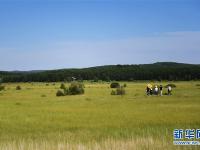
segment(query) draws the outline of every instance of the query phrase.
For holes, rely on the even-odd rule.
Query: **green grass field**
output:
[[[54,150],[58,149],[89,150],[116,150],[149,149],[198,149],[200,146],[173,146],[173,129],[178,128],[184,129],[188,128],[195,129],[200,128],[200,86],[196,86],[200,82],[173,82],[178,86],[173,91],[173,96],[146,96],[145,93],[146,82],[121,82],[127,84],[125,96],[114,96],[110,94],[111,90],[108,83],[95,83],[85,82],[85,95],[56,97],[56,91],[59,89],[60,83],[46,85],[45,83],[29,83],[3,84],[7,87],[5,91],[0,91],[0,149],[13,150],[17,149],[24,150],[43,149]],[[18,91],[15,89],[18,84],[23,88]],[[165,86],[167,83],[163,83]]]

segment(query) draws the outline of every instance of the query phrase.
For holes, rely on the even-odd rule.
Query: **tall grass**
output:
[[[172,150],[176,150],[183,149],[188,150],[192,149],[196,149],[199,147],[186,146],[188,147],[175,146],[171,145],[164,140],[160,139],[156,139],[149,137],[147,138],[137,138],[133,139],[121,140],[108,139],[100,142],[92,141],[86,143],[66,141],[62,140],[58,142],[42,140],[43,141],[24,140],[8,142],[6,143],[0,144],[0,149],[9,150],[138,150],[152,150],[150,149],[157,150],[161,150],[159,149],[165,150],[169,149]]]
[[[178,128],[200,128],[200,122],[199,118],[200,114],[200,93],[197,86],[198,82],[176,82],[177,88],[173,90],[173,96],[145,96],[145,89],[146,83],[138,82],[137,83],[131,82],[127,83],[126,92],[127,94],[123,96],[114,96],[110,95],[111,90],[108,83],[89,83],[85,82],[85,94],[74,96],[56,97],[55,93],[60,88],[60,82],[54,85],[50,84],[47,86],[43,83],[37,83],[31,84],[27,83],[5,84],[7,89],[0,94],[0,149],[18,149],[22,150],[29,149],[53,149],[105,149],[156,149],[183,149],[186,147],[178,147],[173,145],[173,129]],[[23,86],[22,90],[16,92],[15,87],[18,85]],[[41,95],[47,95],[43,98]],[[163,85],[168,84],[163,82]],[[187,147],[193,149],[194,147]]]

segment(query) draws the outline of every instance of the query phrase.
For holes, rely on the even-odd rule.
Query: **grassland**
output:
[[[111,90],[108,83],[95,83],[85,82],[85,95],[56,97],[56,91],[59,89],[60,83],[46,85],[45,83],[9,83],[5,84],[6,90],[0,92],[0,149],[14,150],[16,149],[25,150],[42,149],[54,150],[59,149],[100,150],[100,149],[111,150],[154,149],[196,149],[200,148],[199,146],[182,146],[178,147],[173,145],[173,129],[178,128],[186,129],[187,128],[200,128],[200,89],[199,82],[175,82],[177,88],[173,89],[173,96],[145,96],[145,90],[146,82],[121,82],[127,84],[126,91],[127,94],[123,96],[116,96],[110,95]],[[15,90],[17,84],[21,86],[22,90]],[[163,85],[168,84],[163,82]]]

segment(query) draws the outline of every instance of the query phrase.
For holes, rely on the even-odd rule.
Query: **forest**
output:
[[[170,62],[158,62],[151,64],[129,65],[112,65],[92,67],[88,68],[76,69],[67,69],[51,70],[29,71],[0,71],[0,78],[1,82],[53,82],[64,81],[68,82],[74,79],[82,81],[83,80],[91,80],[95,82],[100,80],[105,81],[123,81],[146,80],[155,80],[159,81],[163,80],[174,81],[179,81],[200,80],[200,65],[194,64],[189,64]]]

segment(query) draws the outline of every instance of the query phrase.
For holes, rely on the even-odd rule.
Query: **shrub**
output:
[[[125,88],[123,87],[119,87],[115,90],[112,90],[111,93],[111,95],[125,95],[126,91],[125,93]]]
[[[200,86],[200,84],[196,84],[196,86]]]
[[[111,93],[111,95],[116,95],[116,91],[114,90],[112,90]]]
[[[49,86],[48,82],[47,84],[46,82],[46,86]]]
[[[69,89],[67,88],[65,89],[64,90],[64,95],[70,95]]]
[[[22,104],[18,102],[16,103],[14,104],[16,105],[20,105]]]
[[[60,89],[61,89],[65,90],[66,88],[64,83],[62,83],[60,87]]]
[[[127,87],[127,86],[126,82],[123,86],[123,87]]]
[[[46,97],[46,95],[44,94],[42,94],[41,97]]]
[[[176,85],[171,83],[169,84],[168,84],[164,87],[167,88],[169,86],[173,87],[171,88],[176,88]]]
[[[84,85],[82,83],[78,82],[72,82],[68,89],[66,90],[65,91],[66,95],[75,95],[84,94]]]
[[[21,86],[18,85],[16,88],[16,90],[21,90]]]
[[[84,99],[87,101],[91,101],[91,99],[89,98]]]
[[[5,90],[5,86],[1,85],[0,86],[0,91]]]
[[[66,88],[63,83],[62,85],[61,83],[61,87],[59,87],[63,89],[63,91],[59,90],[58,90],[56,95],[59,96],[71,95],[75,95],[84,94],[84,85],[82,83],[78,82],[74,82],[76,81],[72,82],[70,86],[68,87],[70,88]]]
[[[58,90],[56,94],[56,96],[64,96],[65,95],[63,91],[59,90]]]
[[[120,87],[120,84],[116,82],[114,82],[110,84],[110,88],[116,88]]]
[[[118,87],[116,90],[116,94],[119,95],[125,95],[125,88],[123,87]]]

